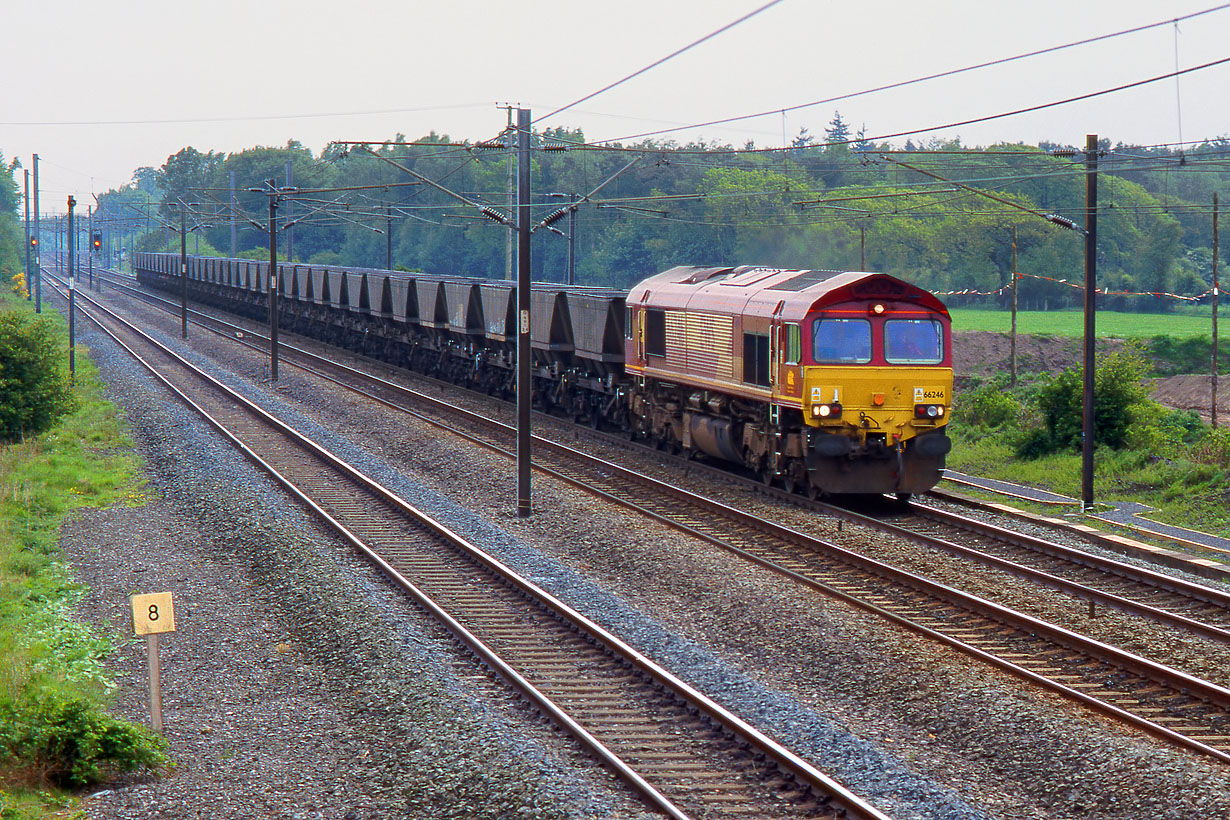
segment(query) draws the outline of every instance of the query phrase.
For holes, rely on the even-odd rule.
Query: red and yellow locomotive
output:
[[[951,323],[945,306],[930,293],[886,274],[749,267],[727,268],[677,267],[639,283],[628,293],[625,342],[631,420],[638,433],[685,453],[699,452],[758,470],[766,482],[781,481],[788,489],[806,489],[811,495],[889,492],[904,496],[928,490],[938,482],[950,444],[945,431],[952,400]]]

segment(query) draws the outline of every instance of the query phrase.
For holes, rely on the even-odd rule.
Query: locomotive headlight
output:
[[[838,402],[833,404],[814,404],[811,408],[812,415],[817,418],[824,419],[839,419],[841,414],[842,408]]]
[[[869,313],[876,316],[879,316],[884,314],[886,310],[885,304],[880,303],[875,303],[869,307]]]

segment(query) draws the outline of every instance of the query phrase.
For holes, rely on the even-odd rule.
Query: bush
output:
[[[1148,401],[1143,379],[1149,366],[1138,348],[1130,346],[1105,358],[1097,366],[1094,389],[1094,445],[1117,449],[1124,447],[1128,442],[1129,429],[1135,420],[1141,418],[1140,409],[1156,406]],[[1045,430],[1025,436],[1018,446],[1017,454],[1023,458],[1033,458],[1043,454],[1081,448],[1083,429],[1083,376],[1078,370],[1070,369],[1061,373],[1040,389],[1034,399],[1043,419]]]
[[[1019,419],[1022,409],[1020,403],[1010,394],[1004,392],[1001,385],[987,384],[965,392],[960,398],[955,413],[954,423],[969,426],[992,428],[999,428],[1012,425]]]
[[[83,698],[44,690],[38,696],[26,695],[18,701],[0,704],[0,753],[9,757],[9,768],[26,770],[33,779],[63,787],[81,787],[100,782],[108,773],[155,769],[165,763],[163,752],[165,741],[145,728],[108,715],[91,702]]]
[[[1190,454],[1194,461],[1225,469],[1230,468],[1230,429],[1222,427],[1211,430],[1191,447]]]
[[[1048,430],[1035,428],[1024,432],[1021,436],[1014,441],[1014,452],[1018,458],[1030,460],[1037,459],[1055,452],[1061,448],[1056,448]]]
[[[34,435],[50,429],[73,407],[73,395],[63,363],[64,359],[50,320],[14,310],[0,311],[0,442],[9,443],[20,441],[25,435]]]

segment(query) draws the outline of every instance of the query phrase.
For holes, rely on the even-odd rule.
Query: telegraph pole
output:
[[[515,213],[515,183],[513,153],[514,144],[513,125],[513,106],[507,106],[507,124],[505,133],[507,178],[507,186],[508,208],[510,214]],[[510,226],[506,231],[506,280],[513,280],[513,264],[516,244],[514,240],[515,229]]]
[[[1017,384],[1017,327],[1018,295],[1017,252],[1017,228],[1014,224],[1012,231],[1011,294],[1011,323],[1010,346],[1011,378],[1010,384],[1014,388]]]
[[[181,200],[179,204],[181,215],[181,312],[182,338],[187,339],[188,335],[187,312],[188,291],[187,276],[188,268],[186,258],[186,206]]]
[[[571,285],[575,284],[575,265],[576,223],[578,210],[575,206],[577,199],[577,194],[573,193],[570,196],[570,204],[574,206],[570,209],[569,216],[568,254],[567,259],[567,283]]]
[[[271,179],[267,181],[271,190],[269,197],[269,226],[270,260],[268,281],[269,297],[269,308],[271,381],[277,382],[278,377],[278,334],[277,253],[277,238],[276,215],[277,207],[276,180]]]
[[[391,211],[391,203],[387,198],[390,194],[386,188],[386,200],[385,206],[386,226],[386,269],[391,271],[393,269],[392,262],[392,234]]]
[[[74,226],[74,212],[75,200],[70,194],[67,199],[67,239],[68,245],[67,252],[69,292],[69,332],[70,342],[69,347],[70,377],[75,386],[75,259],[74,248],[76,241]]]
[[[293,222],[293,199],[287,199],[286,215],[287,227],[285,230],[286,234],[286,239],[288,262],[293,262],[293,230],[292,226]],[[286,186],[288,189],[293,187],[292,172],[292,162],[289,158],[286,162]]]
[[[93,222],[92,217],[92,206],[88,206],[88,215],[89,251],[88,256],[89,286],[92,290],[94,286],[93,270],[94,248]]]
[[[41,313],[41,268],[40,233],[39,229],[41,222],[39,207],[39,189],[38,168],[39,156],[34,153],[33,158],[34,211],[35,219],[35,244],[34,248],[35,282],[35,303],[36,313]]]
[[[31,272],[31,248],[30,217],[30,177],[29,172],[27,168],[24,172],[24,220],[26,252],[25,277],[28,302],[32,297]]]
[[[532,513],[531,492],[531,407],[532,398],[530,318],[531,314],[530,253],[531,241],[530,210],[530,110],[518,108],[517,113],[517,248],[517,297],[519,318],[517,341],[517,411],[518,423],[517,456],[518,475],[517,488],[517,517],[527,517]]]
[[[1218,380],[1218,310],[1219,288],[1218,268],[1219,254],[1219,202],[1218,193],[1213,193],[1213,239],[1212,262],[1212,342],[1211,363],[1212,367],[1211,384],[1211,423],[1213,428],[1217,428],[1218,424],[1217,394]]]
[[[231,204],[230,231],[230,257],[233,258],[237,255],[237,215],[238,210],[237,201],[235,190],[235,172],[231,171],[229,175]]]
[[[1097,216],[1098,201],[1097,190],[1098,138],[1096,134],[1087,135],[1086,150],[1086,183],[1084,330],[1084,372],[1082,466],[1082,511],[1091,511],[1094,501],[1093,483],[1094,477],[1095,412],[1095,351]]]

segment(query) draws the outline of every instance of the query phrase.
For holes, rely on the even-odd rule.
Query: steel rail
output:
[[[87,300],[125,325],[183,366],[314,455],[419,522],[549,610],[590,634],[594,639],[631,662],[637,669],[697,706],[702,712],[763,752],[802,783],[830,796],[830,802],[853,818],[891,820],[887,816],[806,761],[584,615],[553,596],[360,471],[148,336],[95,300]],[[643,778],[496,655],[487,646],[400,574],[349,530],[309,498],[204,410],[157,372],[155,368],[103,326],[95,317],[89,317],[139,361],[172,391],[204,417],[261,469],[265,470],[324,521],[365,554],[453,631],[459,640],[545,713],[634,787],[652,805],[672,817],[687,817]]]
[[[1145,617],[1156,622],[1178,627],[1206,638],[1230,644],[1230,631],[1225,628],[1081,583],[942,538],[917,531],[905,525],[895,524],[845,509],[846,519],[914,542],[926,547],[971,560],[1018,577],[1067,593],[1076,598]],[[1230,609],[1230,598],[1216,590],[1169,576],[1074,550],[1068,556],[1066,547],[1026,535],[911,503],[910,510],[923,517],[933,517],[945,525],[967,530],[991,538],[995,538],[1138,583],[1148,585]]]
[[[1047,636],[1049,640],[1081,651],[1168,686],[1187,691],[1230,710],[1230,690],[1029,616],[847,550],[836,545],[763,520],[742,511],[604,461],[603,469],[639,482],[653,485],[658,491],[767,532],[787,542],[816,549],[895,582],[905,584],[1000,621],[1018,624],[1021,628]],[[1016,665],[993,656],[966,643],[891,613],[884,609],[814,581],[717,538],[646,509],[636,507],[656,519],[697,536],[781,574],[842,598],[926,635],[938,638],[947,644],[1135,726],[1150,733],[1229,763],[1230,755],[1151,721]],[[535,445],[573,452],[569,448],[537,437]],[[552,470],[552,474],[591,492],[595,488]],[[509,426],[472,414],[483,423],[509,430]],[[840,508],[835,511],[852,520],[865,517]],[[368,379],[374,378],[332,361],[329,366],[343,368]],[[615,496],[603,495],[626,506],[637,506]],[[380,379],[381,383],[408,393],[414,392]],[[439,400],[415,394],[416,398],[443,405]],[[882,529],[883,523],[868,518],[869,523]],[[484,443],[487,447],[507,453],[503,448]],[[323,357],[307,354],[324,362]],[[447,404],[455,413],[460,409]],[[535,468],[547,472],[541,464]]]
[[[1134,581],[1145,580],[1153,586],[1207,602],[1230,611],[1230,592],[1196,583],[1155,571],[1083,551],[1025,533],[1013,531],[988,522],[970,518],[913,500],[907,508],[921,517],[933,518],[944,524],[994,538],[1042,553],[1077,563]]]
[[[917,533],[904,526],[859,513],[844,507],[818,502],[818,507],[847,520],[877,529],[998,568],[1019,576],[1070,593],[1079,598],[1092,601],[1184,628],[1221,642],[1230,642],[1230,634],[1228,630],[1075,582],[936,537]],[[1230,615],[1230,594],[1205,586],[1068,547],[1038,538],[920,504],[912,501],[907,508],[920,517],[935,519],[946,525],[964,529],[1038,552],[1221,607]],[[343,370],[357,378],[377,381],[384,387],[401,390],[400,386],[302,349],[291,347],[293,351],[323,365]],[[335,379],[319,370],[312,370],[315,374],[354,390],[354,385]],[[240,329],[208,314],[198,313],[203,319],[235,329]],[[164,302],[135,288],[128,288],[142,298]],[[385,401],[372,393],[364,394],[378,401]],[[537,439],[542,444],[551,444],[547,439]],[[254,338],[264,338],[255,332]],[[402,411],[413,412],[402,406]]]
[[[1078,526],[997,503],[934,488],[926,493],[934,499],[1053,529],[1059,529],[1073,536],[1113,551],[1124,552],[1125,547],[1122,541],[1090,526]],[[1149,551],[1148,560],[1223,582],[1230,582],[1230,564],[1223,560],[1197,559],[1204,563],[1191,564],[1192,558],[1183,557],[1179,563],[1175,561],[1167,548],[1155,547],[1163,552]],[[1180,538],[1176,536],[1139,530],[1129,525],[1099,519],[1132,532],[1172,546],[1176,544],[1209,553],[1225,555],[1230,553],[1220,548]],[[1027,501],[1031,499],[1006,493],[997,493]],[[1134,554],[1129,548],[1128,554]]]

